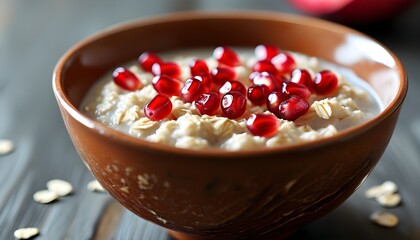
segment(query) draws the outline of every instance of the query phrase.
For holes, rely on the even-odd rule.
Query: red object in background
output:
[[[413,4],[416,0],[289,0],[292,4],[301,10],[308,13],[321,16],[324,16],[333,20],[345,23],[356,24],[367,24],[387,20],[399,14]]]

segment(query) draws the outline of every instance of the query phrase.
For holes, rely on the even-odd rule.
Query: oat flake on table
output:
[[[396,193],[394,193],[392,194],[382,195],[376,198],[375,200],[383,207],[385,207],[390,208],[395,207],[399,205],[401,201],[401,197],[400,194]]]
[[[28,239],[33,237],[39,235],[39,229],[34,227],[31,227],[27,228],[21,228],[14,231],[14,237],[18,239]]]
[[[92,181],[87,184],[87,188],[89,191],[96,192],[106,192],[106,191],[100,184],[97,180],[94,180]]]
[[[10,153],[14,150],[14,145],[13,141],[6,139],[0,139],[0,156],[4,156]]]
[[[397,226],[399,221],[397,217],[393,214],[386,212],[379,211],[370,215],[370,217],[371,221],[381,226],[392,228]]]
[[[370,188],[365,192],[365,196],[368,198],[377,198],[383,195],[387,195],[392,194],[398,191],[398,187],[394,182],[390,181],[386,181],[380,185],[377,185]]]
[[[54,201],[59,199],[59,197],[56,193],[49,190],[39,190],[41,191],[37,191],[33,196],[34,201],[35,201],[39,203],[45,204],[50,203]]]
[[[59,196],[65,196],[73,192],[73,188],[71,184],[69,182],[59,179],[51,179],[53,180],[49,180],[46,185],[48,190],[53,192],[57,194]]]

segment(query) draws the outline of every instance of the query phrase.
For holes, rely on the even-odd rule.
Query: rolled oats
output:
[[[59,195],[56,193],[52,191],[48,190],[41,190],[34,193],[33,197],[34,201],[38,202],[39,203],[45,204],[50,203],[59,199]]]
[[[21,228],[14,231],[14,237],[18,239],[29,239],[38,235],[39,235],[40,232],[38,228],[33,227],[29,227],[27,228]]]
[[[90,191],[95,192],[106,192],[106,191],[102,186],[97,180],[92,180],[94,181],[90,181],[87,185],[87,189]]]
[[[397,216],[396,216],[393,214],[386,212],[379,211],[370,215],[370,220],[375,223],[381,226],[392,228],[397,226],[399,221]]]
[[[389,194],[378,196],[376,199],[376,200],[381,206],[389,208],[395,207],[399,205],[401,201],[401,197],[400,194],[396,193],[391,193],[393,194]]]
[[[0,139],[0,156],[4,156],[10,153],[14,150],[15,147],[13,141],[5,139]]]
[[[374,186],[370,188],[365,192],[365,196],[368,198],[377,198],[383,195],[387,195],[392,194],[398,191],[398,187],[397,186],[394,182],[390,181],[386,181],[380,185]]]
[[[313,106],[316,112],[319,117],[324,119],[328,119],[330,118],[332,114],[332,110],[330,105],[329,105],[328,101],[323,100],[321,101],[315,101],[312,106]]]
[[[73,192],[73,188],[71,184],[69,182],[59,179],[51,179],[53,180],[49,180],[46,185],[48,190],[55,193],[59,196],[65,196]]]

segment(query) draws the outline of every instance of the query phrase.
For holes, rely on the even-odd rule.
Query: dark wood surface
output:
[[[9,155],[0,157],[0,239],[13,239],[13,231],[18,228],[31,226],[38,227],[42,233],[35,239],[138,239],[153,240],[170,239],[164,229],[140,219],[123,208],[105,193],[95,193],[87,191],[86,184],[93,178],[78,156],[66,132],[52,92],[51,77],[55,63],[64,52],[79,40],[110,25],[137,18],[182,10],[204,10],[259,9],[299,13],[284,1],[220,0],[215,1],[173,0],[136,1],[132,0],[113,1],[109,0],[0,0],[0,139],[12,139],[16,145],[15,151]],[[420,239],[420,89],[420,7],[417,3],[407,13],[391,22],[359,29],[382,42],[399,56],[406,67],[410,81],[409,92],[396,129],[390,144],[380,162],[359,190],[342,205],[326,216],[300,229],[291,239]],[[390,179],[398,184],[403,200],[402,206],[387,210],[399,216],[400,224],[395,229],[386,229],[373,224],[368,220],[371,213],[382,208],[377,203],[364,197],[364,192],[368,187]],[[32,197],[34,192],[45,188],[45,183],[51,178],[59,178],[71,182],[75,189],[74,193],[53,204],[43,205],[33,202]]]

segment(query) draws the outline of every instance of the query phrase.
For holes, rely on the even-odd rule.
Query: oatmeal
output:
[[[212,49],[193,49],[186,51],[174,51],[157,56],[151,53],[142,54],[139,59],[141,65],[134,63],[119,68],[103,77],[89,92],[82,105],[82,111],[90,117],[112,128],[148,141],[170,145],[181,148],[198,149],[219,149],[234,150],[281,146],[333,136],[338,132],[359,124],[375,116],[381,107],[369,86],[348,70],[315,58],[292,52],[280,52],[277,48],[260,45],[255,50],[250,48],[224,49],[220,47],[212,53]]]

